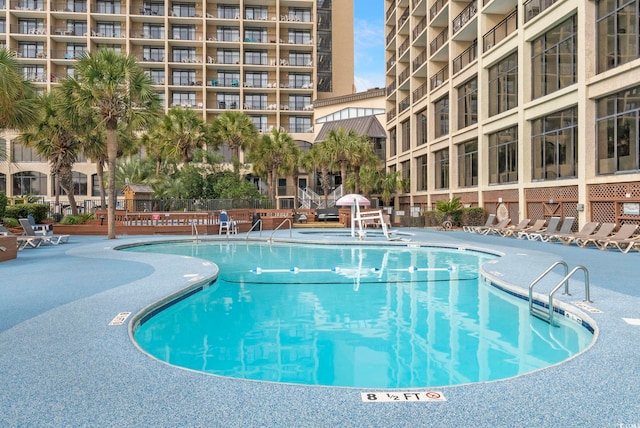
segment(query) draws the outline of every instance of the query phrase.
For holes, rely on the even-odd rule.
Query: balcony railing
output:
[[[389,121],[396,117],[396,109],[395,107],[391,109],[387,112],[387,121]]]
[[[477,58],[477,38],[468,48],[455,58],[452,61],[452,66],[454,75],[460,71]]]
[[[440,86],[444,84],[447,79],[448,81],[449,75],[449,69],[448,65],[447,65],[440,70],[430,78],[430,89],[433,90]]]
[[[427,52],[426,48],[414,59],[412,64],[414,73],[421,66],[426,62],[427,58]]]
[[[396,82],[394,81],[387,86],[386,91],[386,95],[388,96],[392,94],[396,89]]]
[[[403,82],[410,76],[411,72],[411,71],[409,67],[407,67],[399,74],[398,79],[398,80],[401,84]]]
[[[390,16],[391,16],[395,9],[396,3],[394,0],[390,5],[386,12],[385,17],[386,20],[388,20]]]
[[[517,7],[504,19],[483,36],[483,53],[494,47],[499,42],[503,40],[512,33],[517,30]]]
[[[408,108],[409,108],[410,104],[410,96],[408,95],[400,101],[398,106],[399,112],[402,112]]]
[[[389,45],[391,41],[395,38],[396,34],[396,26],[394,25],[391,29],[389,33],[386,38],[386,45]]]
[[[534,18],[546,9],[558,1],[556,0],[529,0],[524,2],[524,21],[525,23]]]
[[[453,29],[453,35],[457,32],[468,22],[472,19],[472,17],[476,15],[477,11],[477,3],[474,1],[467,6],[456,18],[452,21]]]
[[[398,57],[402,57],[402,55],[406,52],[410,45],[410,39],[406,39],[399,47],[398,50]]]
[[[426,28],[427,24],[426,14],[417,24],[413,30],[412,34],[414,41],[418,36]]]
[[[437,0],[431,7],[429,11],[430,13],[430,20],[433,20],[443,8],[446,4],[448,0]]]
[[[445,44],[448,39],[448,27],[447,27],[439,34],[434,38],[430,44],[430,55],[432,55],[436,52]]]
[[[396,62],[396,57],[394,54],[387,62],[387,70],[391,69],[395,64]]]
[[[427,82],[425,82],[421,85],[415,90],[414,90],[412,94],[414,104],[415,103],[424,97],[427,93]]]
[[[407,20],[409,16],[409,8],[406,8],[405,10],[399,19],[398,26],[401,27]]]

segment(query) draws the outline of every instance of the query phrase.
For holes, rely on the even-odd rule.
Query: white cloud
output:
[[[355,74],[354,78],[357,91],[362,91],[376,87],[384,87],[384,73],[385,68],[384,57],[384,26],[382,22],[356,19],[354,23],[354,46]]]

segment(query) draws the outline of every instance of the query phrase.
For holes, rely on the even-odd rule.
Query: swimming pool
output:
[[[433,387],[503,379],[536,370],[570,358],[589,346],[594,336],[579,324],[562,318],[557,328],[529,315],[526,302],[486,283],[478,277],[479,265],[497,256],[481,252],[412,246],[376,246],[316,245],[218,242],[202,244],[182,243],[146,245],[128,250],[195,256],[216,262],[220,269],[219,278],[213,285],[152,313],[135,331],[134,338],[141,348],[157,359],[177,366],[230,377],[291,383],[334,386],[390,388]]]

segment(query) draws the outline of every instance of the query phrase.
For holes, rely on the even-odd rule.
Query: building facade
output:
[[[0,0],[0,45],[14,52],[25,77],[40,91],[51,90],[64,76],[73,76],[76,59],[80,54],[104,47],[134,56],[151,78],[166,110],[176,105],[194,109],[208,122],[227,109],[245,111],[260,131],[267,132],[275,127],[286,130],[298,141],[312,143],[314,136],[314,116],[313,101],[353,92],[353,0],[266,0],[262,1],[242,0],[207,1],[198,0]],[[5,147],[7,160],[0,163],[0,189],[10,196],[29,194],[50,198],[55,194],[48,164],[31,149],[15,142],[16,133],[5,129],[0,134],[0,146]],[[99,196],[95,166],[81,158],[74,168],[76,200]]]
[[[385,0],[387,128],[389,135],[387,168],[400,171],[410,182],[410,190],[399,197],[397,207],[409,213],[411,208],[432,209],[438,201],[459,197],[466,206],[483,206],[488,212],[510,217],[513,222],[523,218],[539,219],[554,216],[577,216],[581,225],[588,221],[640,224],[640,0]]]

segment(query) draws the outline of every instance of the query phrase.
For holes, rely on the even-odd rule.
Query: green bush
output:
[[[19,221],[14,218],[9,217],[5,217],[3,218],[2,219],[3,225],[7,228],[14,228],[19,227]]]
[[[32,215],[36,223],[41,223],[48,218],[49,214],[50,206],[47,204],[23,204],[7,206],[5,210],[5,216],[8,217],[15,218],[13,219],[27,218],[28,215]]]
[[[67,225],[75,225],[84,223],[85,221],[82,216],[78,215],[79,216],[67,215],[60,220],[60,224]]]
[[[470,207],[463,210],[462,220],[462,224],[466,226],[482,226],[486,221],[486,214],[485,210],[481,207]]]
[[[8,203],[8,199],[4,192],[0,192],[0,218],[4,218],[5,216],[5,210]]]

